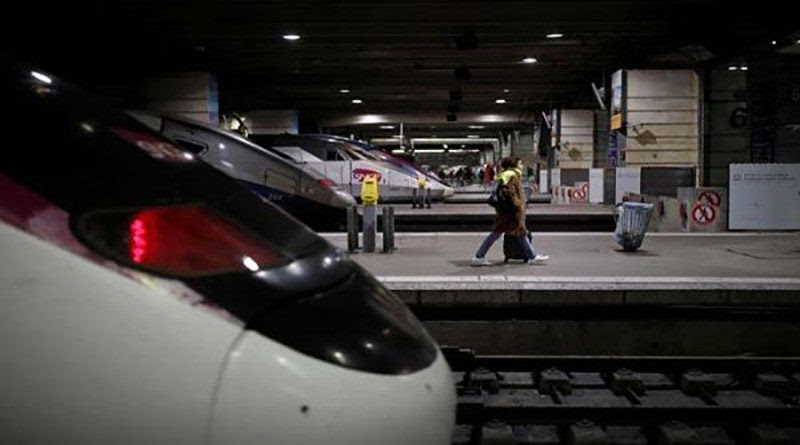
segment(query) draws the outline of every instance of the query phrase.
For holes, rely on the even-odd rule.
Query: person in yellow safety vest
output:
[[[431,209],[430,192],[427,182],[427,177],[422,174],[418,174],[416,181],[416,187],[414,190],[413,195],[412,208],[416,208],[419,204],[419,208],[423,208],[425,203],[427,202],[427,208]]]

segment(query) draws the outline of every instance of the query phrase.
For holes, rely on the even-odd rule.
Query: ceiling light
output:
[[[532,57],[527,57],[523,59],[522,62],[528,64],[532,64],[537,62],[537,59]]]
[[[800,44],[800,40],[799,38],[796,42],[796,44]]]
[[[743,71],[747,71],[748,70],[748,66],[742,65],[744,66],[740,66],[739,69]]]
[[[728,69],[730,71],[734,71],[738,70],[738,67],[736,66],[729,66]]]
[[[300,35],[294,34],[286,34],[281,37],[285,40],[292,41],[296,41],[300,39],[301,37]]]
[[[353,99],[351,102],[354,104],[361,104],[364,102],[360,99]]]
[[[469,125],[469,128],[472,129],[483,129],[486,128],[482,125]]]
[[[36,79],[46,84],[51,84],[53,80],[49,77],[45,75],[35,71],[31,71],[31,75]]]
[[[777,41],[776,40],[772,40],[771,43],[773,46],[776,45],[777,45]]]
[[[343,94],[348,94],[352,91],[350,89],[342,88],[344,89],[340,89],[339,92]]]
[[[507,101],[504,99],[497,99],[496,98],[495,103],[500,104],[505,104]]]
[[[467,138],[473,139],[480,138],[480,136],[478,135],[467,135]]]
[[[510,89],[504,89],[503,92],[507,94],[508,93],[510,93]]]
[[[546,37],[549,39],[558,39],[563,37],[563,34],[559,33],[551,33],[546,35]]]
[[[395,128],[395,126],[391,125],[381,125],[380,128],[382,129],[391,130]]]

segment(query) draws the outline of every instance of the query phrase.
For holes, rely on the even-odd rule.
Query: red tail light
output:
[[[336,187],[337,185],[334,181],[328,178],[323,178],[319,180],[319,184],[323,185],[324,186],[330,188]]]
[[[262,239],[239,225],[226,219],[208,207],[199,206],[156,207],[143,209],[132,212],[97,214],[88,217],[84,227],[90,239],[103,248],[142,268],[168,275],[194,276],[263,269],[284,262],[284,258]]]

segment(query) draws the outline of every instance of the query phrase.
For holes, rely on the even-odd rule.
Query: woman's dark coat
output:
[[[504,177],[508,179],[506,183],[513,205],[509,210],[503,209],[496,209],[493,231],[505,233],[520,236],[527,234],[525,208],[525,201],[524,192],[519,173],[509,174],[509,169],[499,176],[498,180],[502,181]]]

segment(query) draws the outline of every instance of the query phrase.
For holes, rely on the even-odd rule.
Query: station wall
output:
[[[625,165],[630,167],[639,166],[666,166],[697,167],[700,137],[699,130],[700,78],[693,70],[628,70],[627,74],[625,115],[627,131],[625,154]]]
[[[594,119],[594,110],[565,109],[561,110],[559,166],[564,169],[585,169],[592,168],[595,148]]]

